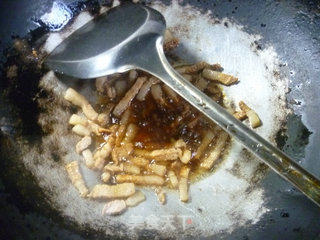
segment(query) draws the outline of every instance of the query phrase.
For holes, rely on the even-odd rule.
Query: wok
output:
[[[191,186],[191,203],[184,206],[169,196],[168,205],[161,207],[157,206],[154,197],[150,196],[145,206],[128,215],[102,220],[84,209],[93,210],[99,207],[84,203],[76,208],[77,196],[65,182],[65,176],[59,170],[64,155],[69,154],[58,145],[60,135],[51,134],[61,122],[46,117],[56,114],[57,109],[62,112],[58,117],[66,117],[72,110],[59,103],[59,85],[47,85],[50,81],[68,82],[61,76],[40,80],[47,70],[37,68],[37,61],[20,58],[10,47],[15,37],[27,37],[31,46],[43,46],[52,32],[58,32],[67,35],[73,25],[79,23],[76,17],[82,11],[82,20],[98,13],[101,5],[109,6],[115,3],[92,1],[84,2],[62,1],[55,3],[51,1],[14,1],[1,1],[1,29],[2,67],[0,109],[1,145],[0,211],[1,237],[12,239],[97,239],[139,238],[144,239],[162,238],[255,239],[276,239],[280,236],[285,239],[318,239],[320,232],[319,209],[300,193],[273,173],[246,152],[240,149],[233,143],[232,150],[222,166],[209,176]],[[165,16],[169,25],[182,41],[182,46],[174,53],[192,62],[203,58],[222,63],[226,70],[238,75],[244,84],[226,91],[235,100],[245,97],[254,104],[264,123],[259,133],[275,141],[278,146],[319,178],[320,161],[318,148],[320,123],[317,119],[319,111],[320,40],[318,35],[320,30],[319,7],[316,1],[240,1],[196,1],[146,2],[161,11]],[[8,67],[18,65],[18,77],[8,78]],[[89,93],[90,83],[80,85],[75,79],[72,83]],[[47,13],[58,11],[58,18],[52,18]],[[159,220],[169,222],[169,226],[160,226]],[[141,224],[137,219],[143,217]]]

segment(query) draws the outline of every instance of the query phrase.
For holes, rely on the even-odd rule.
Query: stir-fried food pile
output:
[[[71,103],[79,107],[79,111],[70,117],[69,124],[73,125],[72,131],[81,137],[75,147],[75,151],[82,156],[84,162],[87,167],[101,174],[101,183],[89,190],[81,174],[78,161],[71,162],[66,167],[69,177],[81,196],[93,199],[104,199],[109,201],[104,207],[103,213],[112,215],[121,213],[128,207],[133,207],[146,199],[142,191],[136,190],[136,186],[149,186],[153,188],[160,203],[164,204],[166,200],[166,188],[178,189],[181,202],[187,202],[189,198],[188,187],[191,178],[200,172],[210,171],[219,161],[227,149],[229,138],[228,134],[206,118],[179,96],[169,87],[153,76],[141,71],[132,70],[127,73],[108,76],[96,79],[96,86],[99,97],[97,106],[93,107],[86,98],[70,87],[65,94],[65,99]],[[228,86],[238,82],[237,78],[222,72],[222,67],[218,64],[211,64],[204,62],[199,62],[195,64],[174,66],[176,70],[189,81],[219,104],[224,106],[224,96],[220,85]],[[244,103],[240,101],[239,110],[227,109],[239,120],[249,119],[252,127],[258,127],[261,123],[257,114]],[[168,52],[180,42],[167,31],[164,49]]]

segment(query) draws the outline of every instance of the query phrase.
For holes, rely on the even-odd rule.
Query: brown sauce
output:
[[[179,139],[183,139],[186,143],[189,150],[191,150],[193,157],[201,142],[204,134],[208,130],[217,127],[214,123],[210,122],[187,102],[181,98],[176,103],[165,95],[165,104],[162,105],[156,102],[149,91],[144,102],[134,98],[130,105],[131,113],[129,123],[133,123],[138,127],[138,131],[134,139],[133,143],[136,148],[151,150],[167,148],[171,146],[173,142]],[[187,164],[190,168],[190,178],[192,182],[202,178],[208,170],[200,168],[201,159],[207,156],[208,152],[205,151],[200,159],[191,158],[191,161]],[[166,165],[167,171],[173,169],[179,179],[180,168],[184,165],[179,161],[169,161],[157,162],[157,164]],[[106,106],[110,101],[105,98],[100,96],[99,104]],[[197,119],[199,120],[192,127],[188,126],[189,123]],[[223,155],[227,153],[228,143],[220,158],[223,159]],[[113,101],[116,105],[122,96],[119,96]],[[111,114],[114,123],[119,122],[119,119],[113,118]],[[220,96],[217,102],[222,105],[222,100]],[[104,141],[102,137],[101,139],[97,139],[100,143]],[[212,97],[217,100],[217,96],[210,96]],[[215,142],[215,138],[209,146]]]

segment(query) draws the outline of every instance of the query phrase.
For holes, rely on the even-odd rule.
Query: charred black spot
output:
[[[72,3],[68,5],[68,8],[72,11],[73,15],[74,16],[75,16],[87,8],[87,4],[90,4],[91,1],[76,1],[72,2]]]
[[[309,140],[308,141],[309,136],[313,133],[311,132],[305,127],[303,127],[301,132],[299,133],[298,133],[297,137],[301,139],[302,143],[307,144],[308,144]]]
[[[52,152],[51,151],[51,155],[52,159],[56,162],[60,162],[61,161],[61,157],[60,153]]]
[[[256,45],[256,50],[261,50],[262,48],[258,41],[254,41],[255,47]]]
[[[19,128],[22,135],[27,137],[31,141],[37,140],[42,134],[41,128],[38,127],[37,121],[39,113],[39,109],[37,103],[37,95],[40,89],[39,90],[38,84],[40,79],[43,74],[43,70],[38,67],[37,62],[32,60],[26,62],[28,56],[22,55],[11,49],[9,54],[8,59],[4,66],[2,74],[2,93],[4,98],[13,106],[15,111],[18,116],[17,122],[19,122]],[[17,73],[17,77],[13,78],[6,78],[6,69],[14,63],[18,68]]]
[[[243,159],[248,160],[252,159],[252,155],[253,156],[251,152],[245,148],[243,148],[240,153],[243,157]]]
[[[288,102],[293,105],[297,105],[298,106],[302,105],[302,102],[298,100],[294,99],[290,99]]]
[[[267,171],[268,171],[268,167],[267,165],[263,163],[259,163],[259,164],[253,175],[253,176],[250,181],[250,185],[252,186],[256,186],[257,183],[265,176]]]
[[[48,27],[42,24],[39,25],[41,26],[33,30],[31,30],[29,35],[30,35],[29,39],[30,43],[32,43],[38,41],[39,39],[44,37],[49,31]]]
[[[285,144],[288,139],[288,136],[286,134],[286,129],[282,128],[277,132],[276,136],[275,140],[276,140],[277,145],[280,149],[284,149],[283,148]]]
[[[280,76],[280,72],[275,70],[273,71],[273,75],[275,78],[279,78]]]
[[[86,6],[88,10],[91,15],[98,15],[101,7],[99,2],[98,0],[94,0],[92,1],[86,1]]]
[[[288,212],[284,211],[283,210],[280,214],[281,217],[284,218],[288,218],[290,216]]]
[[[104,0],[100,3],[104,6],[111,7],[113,3],[113,0]]]
[[[301,231],[301,227],[296,227],[298,228],[293,228],[293,232],[300,232]]]
[[[302,117],[297,115],[291,114],[290,113],[287,117],[285,126],[287,127],[285,129],[284,127],[277,133],[276,138],[277,146],[282,150],[287,153],[291,156],[297,159],[301,159],[304,157],[305,153],[305,148],[306,146],[309,142],[309,137],[312,133],[306,127],[302,122],[301,118]]]
[[[51,142],[53,143],[49,146],[49,150],[51,154],[52,158],[55,162],[60,162],[63,157],[68,153],[59,148],[59,143],[57,142]]]
[[[291,87],[288,87],[288,91],[287,94],[291,93],[292,89]]]
[[[242,176],[240,169],[241,171],[241,167],[239,163],[237,162],[235,162],[233,166],[230,170],[231,173],[235,176],[240,176],[241,178],[241,174]]]
[[[145,230],[140,230],[138,236],[139,234],[139,239],[154,239],[156,238],[158,234],[157,231],[152,230],[148,230],[144,229]]]
[[[268,222],[273,223],[275,222],[275,219],[271,218],[268,220]]]

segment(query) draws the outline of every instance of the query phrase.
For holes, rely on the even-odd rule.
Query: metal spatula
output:
[[[141,69],[159,78],[192,105],[235,138],[281,176],[299,189],[320,207],[320,181],[283,153],[232,116],[224,109],[187,81],[172,68],[166,59],[162,48],[163,36],[166,26],[165,19],[160,13],[153,9],[137,4],[127,3],[115,8],[91,21],[76,31],[56,48],[46,60],[46,64],[52,69],[64,74],[79,78],[94,78],[118,72],[123,72],[132,69]]]

